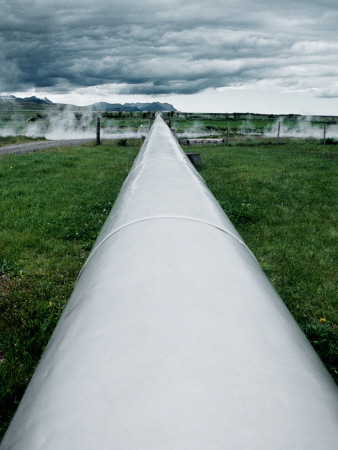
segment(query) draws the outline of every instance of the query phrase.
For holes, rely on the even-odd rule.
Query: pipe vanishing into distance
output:
[[[185,155],[162,118],[158,115],[112,210],[79,277],[77,284],[3,441],[1,449],[30,450],[233,450],[237,449],[278,450],[326,450],[336,448],[338,440],[338,406],[336,386],[289,312],[263,273],[254,257]]]

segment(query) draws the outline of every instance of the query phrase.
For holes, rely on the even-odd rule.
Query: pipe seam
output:
[[[202,177],[189,160],[187,156],[186,158],[183,158],[180,160],[172,158],[157,158],[149,159],[146,161],[147,165],[149,162],[158,161],[172,161],[176,163],[182,163],[186,165],[189,169],[194,168],[196,173],[200,179],[204,181]],[[146,163],[144,162],[139,163],[136,167],[131,169],[128,175],[128,177],[143,166]]]
[[[235,240],[244,247],[253,258],[259,264],[255,256],[245,243],[236,236],[229,231],[213,223],[194,218],[175,216],[157,216],[153,217],[149,217],[135,220],[127,223],[117,228],[108,234],[92,251],[88,257],[79,274],[77,278],[77,282],[80,279],[81,275],[87,264],[92,257],[101,246],[110,238],[119,232],[128,227],[141,222],[159,220],[165,219],[184,220],[202,224],[210,226],[218,230],[223,232]]]

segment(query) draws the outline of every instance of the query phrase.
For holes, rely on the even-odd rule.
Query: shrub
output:
[[[127,139],[121,139],[119,140],[118,140],[117,144],[120,146],[126,147],[127,145]]]

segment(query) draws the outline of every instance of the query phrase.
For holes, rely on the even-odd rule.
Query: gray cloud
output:
[[[218,0],[201,1],[133,0],[103,0],[96,2],[85,0],[29,0],[0,0],[0,92],[22,91],[35,88],[51,92],[67,92],[77,88],[115,84],[118,94],[149,94],[194,93],[209,88],[233,86],[258,85],[309,93],[324,97],[338,97],[336,25],[338,17],[337,1],[291,0],[280,1]]]

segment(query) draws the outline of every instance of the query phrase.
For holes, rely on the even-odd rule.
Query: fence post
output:
[[[100,117],[97,118],[96,136],[96,145],[100,145],[101,144],[100,137]]]
[[[325,146],[326,142],[326,123],[324,123],[324,130],[323,143]]]
[[[280,130],[280,122],[278,122],[277,138],[277,146],[279,144]]]
[[[228,146],[229,142],[229,119],[227,122],[227,131],[226,142],[226,146]]]

